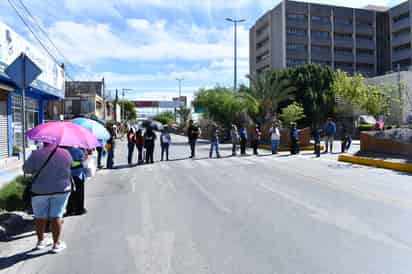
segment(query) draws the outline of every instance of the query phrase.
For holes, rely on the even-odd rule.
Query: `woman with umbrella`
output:
[[[61,239],[61,235],[63,223],[62,219],[71,190],[71,172],[72,158],[69,152],[61,147],[66,146],[71,147],[94,148],[99,145],[96,137],[92,135],[90,131],[71,122],[51,122],[39,125],[27,132],[27,136],[32,140],[45,143],[44,147],[36,151],[35,150],[24,164],[23,168],[24,172],[33,175],[29,190],[31,194],[31,202],[35,220],[37,239],[36,249],[42,249],[46,248],[47,244],[44,238],[45,225],[50,219],[53,239],[53,246],[51,252],[58,253],[66,248],[66,244]]]

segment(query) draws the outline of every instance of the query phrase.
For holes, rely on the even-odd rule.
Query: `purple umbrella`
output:
[[[54,144],[61,146],[76,147],[91,149],[100,146],[99,142],[93,134],[89,130],[74,123],[64,121],[66,122],[48,122],[37,126],[30,130],[26,133],[27,137],[31,139],[31,140]]]

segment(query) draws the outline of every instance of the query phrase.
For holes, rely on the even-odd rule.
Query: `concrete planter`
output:
[[[403,156],[407,158],[412,158],[412,144],[399,142],[395,140],[390,139],[380,138],[366,132],[362,132],[360,136],[360,146],[361,152],[365,152],[382,153],[387,154],[398,155]]]

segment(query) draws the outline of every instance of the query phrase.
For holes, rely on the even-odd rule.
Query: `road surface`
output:
[[[88,215],[65,219],[64,236],[69,248],[56,256],[45,252],[29,252],[35,244],[35,238],[29,234],[12,241],[0,243],[0,273],[27,273],[58,274],[91,273],[199,274],[214,273],[218,274],[331,273],[337,274],[372,273],[412,273],[412,217],[412,181],[410,175],[384,170],[336,162],[336,155],[328,155],[316,160],[310,152],[296,157],[284,154],[274,157],[263,151],[259,157],[224,157],[220,159],[207,159],[208,144],[199,144],[197,160],[186,159],[190,151],[183,137],[173,136],[174,143],[171,148],[171,161],[130,168],[126,166],[125,143],[118,144],[115,159],[118,168],[114,170],[102,170],[86,184]],[[231,152],[229,146],[222,146],[222,156],[228,156]]]

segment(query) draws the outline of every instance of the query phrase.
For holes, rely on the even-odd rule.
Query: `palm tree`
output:
[[[276,114],[278,110],[280,104],[287,101],[293,100],[294,98],[295,87],[291,85],[289,80],[282,78],[278,73],[274,73],[270,71],[266,71],[256,76],[250,76],[249,78],[251,82],[251,87],[249,90],[250,94],[257,99],[260,105],[259,112],[257,117],[258,122],[263,123],[266,121],[276,118]]]
[[[183,128],[185,128],[187,125],[191,115],[191,109],[186,107],[180,107],[182,108],[178,108],[177,111],[176,111],[180,118],[180,126]]]

